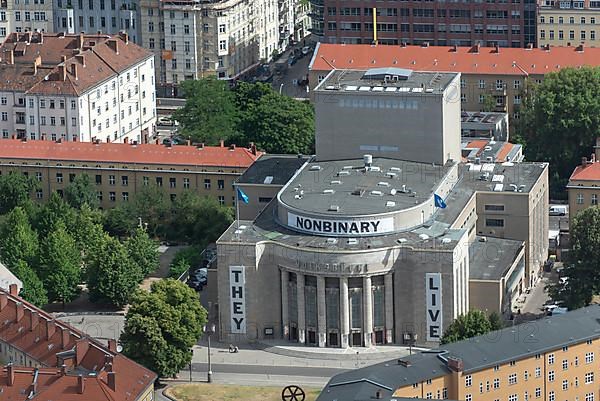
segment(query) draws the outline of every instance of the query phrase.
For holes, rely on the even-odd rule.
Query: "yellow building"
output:
[[[595,305],[561,315],[542,319],[531,323],[511,327],[485,335],[446,345],[441,348],[417,354],[400,359],[340,374],[331,379],[316,401],[387,399],[398,398],[445,399],[472,401],[489,401],[493,400],[512,401],[526,400],[555,401],[596,401],[599,396],[598,375],[600,364],[596,354],[600,345],[600,306]]]
[[[37,200],[42,201],[47,200],[52,192],[57,192],[62,195],[66,187],[80,174],[87,174],[96,186],[99,203],[102,208],[110,208],[121,202],[130,200],[141,187],[154,185],[164,188],[172,199],[184,191],[194,191],[202,195],[213,197],[223,205],[232,206],[235,201],[233,182],[261,155],[254,146],[250,149],[233,146],[166,146],[155,144],[130,144],[36,141],[3,140],[0,143],[0,172],[4,174],[10,171],[17,171],[35,178],[40,182],[40,187],[31,195]]]
[[[576,46],[580,44],[585,44],[585,46],[596,47],[600,45],[600,8],[590,9],[592,8],[565,8],[543,7],[538,8],[537,40],[538,46]]]
[[[572,223],[572,219],[580,211],[591,206],[595,206],[599,204],[600,194],[600,165],[599,161],[600,151],[600,137],[596,141],[595,152],[588,161],[587,157],[582,157],[582,163],[574,169],[568,183],[567,188],[569,203],[569,211],[570,223]]]

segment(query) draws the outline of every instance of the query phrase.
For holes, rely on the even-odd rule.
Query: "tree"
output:
[[[196,80],[187,80],[182,83],[182,87],[186,100],[185,106],[174,113],[174,118],[180,122],[183,134],[190,137],[195,141],[202,142],[215,146],[221,139],[226,140],[236,132],[238,118],[233,95],[225,81],[212,77]]]
[[[50,197],[49,201],[41,207],[35,217],[34,227],[41,238],[45,238],[51,232],[55,229],[57,225],[61,222],[67,227],[71,221],[75,220],[76,213],[75,209],[71,208],[55,191]]]
[[[112,304],[119,307],[126,305],[143,277],[139,266],[131,260],[124,246],[116,239],[105,234],[104,238],[98,248],[94,250],[90,256],[90,263],[87,268],[88,274],[88,286],[91,302],[104,302]]]
[[[170,214],[171,202],[166,192],[161,187],[155,186],[145,186],[136,194],[129,210],[135,220],[135,225],[130,228],[130,232],[140,223],[139,219],[141,218],[141,223],[145,225],[148,232],[152,237],[156,237],[159,233],[163,234],[170,222]]]
[[[499,330],[503,328],[504,328],[504,321],[500,314],[494,311],[488,317],[491,327],[491,331]]]
[[[98,201],[95,187],[87,174],[81,174],[76,176],[74,180],[66,187],[64,192],[66,201],[72,208],[81,209],[83,205],[88,205],[89,207],[96,208],[98,204]]]
[[[568,259],[564,269],[564,274],[569,280],[549,286],[549,292],[552,299],[570,309],[576,309],[590,304],[592,297],[600,291],[600,207],[594,206],[581,211],[573,218],[573,222],[570,228],[570,237],[571,245]]]
[[[477,310],[470,310],[467,314],[458,316],[450,325],[444,333],[440,343],[445,344],[455,342],[476,336],[485,334],[492,330],[492,327],[488,318],[484,312]]]
[[[68,222],[68,230],[75,240],[78,248],[82,253],[85,263],[86,257],[92,249],[96,248],[103,238],[104,232],[103,228],[101,224],[103,216],[100,210],[92,210],[89,205],[83,204],[81,208],[76,214],[75,218]]]
[[[519,136],[525,143],[525,155],[527,159],[546,161],[550,163],[551,197],[566,197],[565,186],[572,171],[579,163],[581,156],[587,155],[593,147],[595,140],[600,134],[600,68],[584,67],[582,68],[565,68],[555,73],[547,74],[542,83],[535,87],[522,106],[520,114],[520,121],[517,127]]]
[[[143,228],[137,228],[134,232],[131,237],[126,240],[124,244],[132,261],[137,264],[144,277],[158,269],[159,265],[159,257],[157,243],[151,239]]]
[[[164,377],[173,376],[190,363],[192,358],[192,348],[200,337],[202,333],[202,329],[207,320],[207,312],[201,305],[196,292],[179,281],[171,279],[165,279],[153,283],[150,292],[138,290],[133,297],[126,319],[124,330],[120,339],[124,354]]]
[[[23,282],[23,287],[19,295],[27,301],[39,307],[42,307],[48,303],[48,299],[47,292],[44,287],[43,283],[33,269],[23,260],[19,260],[11,271]]]
[[[39,182],[33,178],[16,172],[10,172],[10,173],[0,175],[0,214],[5,214],[17,206],[22,206],[30,199],[30,195],[33,190],[39,187]]]
[[[312,105],[271,91],[257,100],[254,105],[250,105],[247,112],[242,113],[243,119],[241,123],[243,130],[239,137],[242,145],[246,145],[252,142],[258,147],[270,153],[303,154],[312,154],[314,150],[314,111]]]
[[[75,241],[65,228],[64,223],[58,222],[55,229],[49,233],[47,237],[43,239],[40,250],[38,273],[44,283],[50,301],[70,302],[78,295],[78,285],[81,281],[81,274],[82,262],[81,253],[77,246]]]
[[[497,104],[496,103],[496,99],[490,94],[487,94],[483,95],[483,101],[481,105],[481,111],[486,112],[492,112],[496,111]]]
[[[38,238],[36,233],[31,226],[24,210],[20,207],[15,207],[7,216],[0,228],[0,260],[11,270],[16,267],[19,261],[23,261],[28,264],[34,263],[36,259],[38,251]]]

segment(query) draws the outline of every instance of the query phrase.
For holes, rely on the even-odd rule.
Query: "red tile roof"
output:
[[[103,162],[149,164],[200,166],[231,167],[247,168],[263,153],[250,149],[238,147],[205,146],[201,147],[180,145],[169,147],[157,144],[147,144],[135,145],[119,143],[63,142],[44,141],[40,140],[24,142],[20,140],[9,139],[0,141],[0,159],[30,159],[60,161]]]
[[[600,162],[588,162],[586,166],[581,165],[577,166],[574,170],[570,178],[571,181],[576,180],[595,181],[600,180]]]
[[[15,289],[10,294],[0,289],[0,341],[11,345],[42,365],[38,372],[36,385],[32,386],[35,376],[35,368],[16,366],[7,367],[0,371],[0,400],[5,401],[26,401],[32,389],[38,395],[32,399],[60,401],[133,401],[152,387],[157,375],[144,367],[116,352],[114,344],[108,348],[70,326],[55,319],[50,315],[18,297]],[[82,395],[78,393],[78,375],[83,375],[85,383]],[[110,385],[109,372],[114,372],[114,387]],[[11,369],[14,374],[14,382],[11,383]]]
[[[525,76],[537,74],[541,75],[556,71],[565,67],[600,66],[600,48],[583,48],[583,52],[574,47],[552,47],[547,50],[539,48],[530,49],[518,48],[497,48],[481,47],[476,53],[473,47],[423,46],[386,46],[330,44],[319,43],[310,66],[310,70],[328,71],[334,69],[364,69],[380,67],[396,67],[422,71],[457,72],[469,74],[517,75]]]

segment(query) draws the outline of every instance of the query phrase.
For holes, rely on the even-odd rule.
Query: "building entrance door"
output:
[[[308,329],[307,334],[307,344],[312,345],[316,345],[317,342],[316,337],[316,333],[314,330],[310,329]]]
[[[362,340],[362,332],[352,332],[351,337],[351,342],[350,346],[357,347],[359,347],[363,345]]]

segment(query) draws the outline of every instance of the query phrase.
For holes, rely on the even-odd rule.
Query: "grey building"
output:
[[[332,160],[362,157],[366,152],[376,157],[386,157],[419,162],[442,164],[449,160],[460,161],[460,73],[415,72],[398,68],[376,68],[368,70],[332,70],[315,89],[313,94],[316,107],[316,146],[317,160]]]

